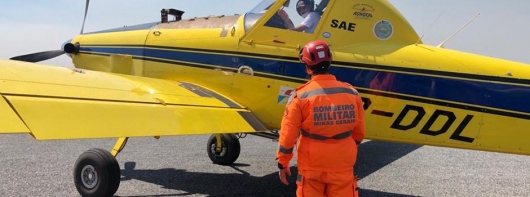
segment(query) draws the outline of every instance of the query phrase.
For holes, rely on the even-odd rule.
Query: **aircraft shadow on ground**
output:
[[[177,190],[186,192],[181,194],[147,195],[152,197],[175,196],[184,196],[200,194],[214,197],[221,196],[294,196],[296,189],[295,179],[297,172],[296,166],[291,168],[293,175],[289,180],[290,185],[286,186],[281,183],[276,172],[262,177],[255,177],[243,170],[249,164],[235,164],[230,167],[240,172],[231,174],[222,174],[198,172],[190,172],[185,170],[177,169],[139,170],[135,168],[136,163],[132,162],[127,162],[122,171],[122,181],[132,180],[131,179],[143,181],[159,185],[167,189]],[[422,146],[373,141],[368,141],[359,146],[360,153],[355,170],[359,177],[365,177],[371,174]],[[360,188],[360,196],[409,196],[400,194],[390,193],[365,189]]]
[[[395,161],[418,149],[423,146],[419,145],[407,144],[387,142],[377,141],[369,141],[361,144],[358,148],[358,156],[357,161],[355,167],[355,172],[357,176],[361,179],[368,176],[373,173],[381,169]]]

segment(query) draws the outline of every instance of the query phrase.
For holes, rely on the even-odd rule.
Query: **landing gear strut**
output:
[[[240,146],[239,140],[236,135],[232,134],[213,134],[209,139],[207,145],[207,149],[208,155],[212,162],[216,164],[224,165],[228,165],[232,164],[236,161],[239,156],[241,147]]]

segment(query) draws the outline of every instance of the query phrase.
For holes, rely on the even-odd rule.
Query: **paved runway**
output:
[[[242,150],[239,160],[232,166],[220,166],[212,164],[205,151],[207,136],[186,136],[182,137],[168,137],[157,140],[150,138],[140,138],[130,139],[126,149],[117,157],[122,170],[122,181],[116,196],[293,196],[295,191],[293,177],[290,186],[283,186],[277,177],[277,168],[274,159],[277,144],[268,139],[252,136],[241,140]],[[366,141],[361,145],[356,173],[363,179],[359,182],[362,196],[530,196],[530,156],[523,156],[391,143],[375,141]],[[114,145],[114,140],[96,140],[50,141],[38,142],[28,135],[0,135],[0,196],[78,196],[72,177],[73,165],[78,156],[86,150],[96,147],[109,149]]]

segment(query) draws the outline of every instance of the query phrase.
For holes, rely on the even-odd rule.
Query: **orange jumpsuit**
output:
[[[311,81],[300,87],[292,94],[289,100],[282,120],[277,157],[279,163],[284,167],[289,167],[289,163],[293,156],[294,145],[298,138],[297,147],[298,161],[297,197],[320,196],[338,197],[353,196],[358,196],[356,183],[353,173],[353,167],[356,161],[357,151],[357,144],[363,140],[365,135],[364,112],[361,98],[356,90],[351,85],[339,81],[332,75],[317,75],[312,77]]]

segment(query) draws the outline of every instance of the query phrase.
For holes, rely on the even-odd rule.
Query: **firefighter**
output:
[[[288,185],[286,177],[291,175],[289,163],[293,156],[294,145],[297,140],[297,161],[298,165],[297,188],[296,193],[298,197],[306,196],[322,196],[335,197],[358,196],[357,185],[353,170],[357,156],[357,146],[364,140],[365,130],[363,103],[356,89],[349,84],[337,81],[335,76],[328,73],[332,59],[332,55],[328,45],[322,41],[314,41],[307,44],[300,52],[300,59],[306,66],[306,72],[311,76],[311,80],[294,91],[288,101],[282,121],[277,156],[280,179],[284,184]]]

